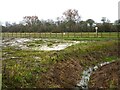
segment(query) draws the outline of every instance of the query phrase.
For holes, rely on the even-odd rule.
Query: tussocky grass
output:
[[[116,52],[117,46],[116,47],[117,42],[114,40],[112,40],[107,41],[92,42],[86,43],[80,43],[66,48],[66,49],[58,51],[43,51],[25,50],[17,49],[13,46],[14,47],[7,47],[3,48],[3,84],[3,88],[9,88],[7,87],[16,88],[14,87],[23,88],[28,88],[39,87],[35,84],[39,81],[42,80],[42,76],[47,73],[51,75],[52,72],[50,72],[51,68],[55,66],[55,64],[60,62],[65,61],[65,62],[71,60],[71,59],[76,61],[78,60],[80,65],[85,69],[86,68],[90,66],[95,65],[98,63],[103,62],[106,60],[102,58],[106,58],[110,56],[116,57],[116,53],[112,53],[112,54],[109,52]],[[51,83],[47,88],[51,87],[51,86],[55,87],[60,86],[55,84],[51,81],[48,82],[52,82]],[[39,82],[42,83],[47,82],[49,81],[45,79],[46,80]],[[69,81],[65,81],[68,82],[69,84]],[[40,87],[42,87],[42,86],[38,86]],[[53,77],[48,77],[51,78]],[[57,78],[56,76],[55,78]],[[62,87],[61,85],[60,87]]]

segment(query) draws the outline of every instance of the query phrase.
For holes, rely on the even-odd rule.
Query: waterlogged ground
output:
[[[11,38],[7,39],[3,39],[2,47],[3,49],[2,57],[3,63],[3,86],[4,88],[11,87],[60,87],[59,85],[55,84],[51,85],[51,84],[48,85],[44,76],[48,76],[46,77],[48,78],[50,74],[44,74],[48,72],[52,65],[53,65],[58,62],[59,58],[60,59],[64,57],[62,56],[57,55],[57,51],[60,51],[65,49],[71,46],[77,44],[81,42],[79,41],[59,40],[60,39],[39,39],[29,38],[31,39],[23,38]],[[39,81],[41,81],[41,84],[43,84],[45,80],[46,85],[39,85]],[[81,43],[86,43],[88,42],[84,42],[82,40]]]
[[[2,87],[5,88],[10,88],[8,87],[14,88],[16,87],[21,88],[25,87],[26,88],[32,88],[34,87],[45,88],[74,87],[85,77],[82,75],[86,69],[92,67],[96,68],[95,66],[101,63],[108,62],[116,59],[117,51],[116,52],[117,49],[116,42],[114,41],[94,42],[86,41],[73,41],[67,40],[53,39],[49,39],[21,38],[13,38],[9,39],[3,39],[2,48],[3,46],[3,51],[2,55],[3,65],[2,63],[3,69],[2,71],[3,75],[3,82]],[[80,85],[82,85],[85,83],[83,82],[84,83]]]
[[[79,42],[81,41],[67,41],[69,40],[65,41],[67,40],[52,39],[36,39],[30,38],[32,39],[22,38],[12,38],[10,39],[4,39],[3,42],[3,47],[12,46],[16,48],[18,48],[24,50],[40,50],[47,51],[58,50],[62,50],[72,45],[74,45],[78,43],[88,43],[84,41]]]
[[[104,65],[104,66],[99,68],[98,70],[93,73],[92,73],[89,83],[89,88],[107,88],[105,89],[110,88],[116,90],[116,89],[120,89],[120,58],[118,61],[110,63],[111,64]]]
[[[103,63],[101,63],[93,67],[90,67],[86,70],[83,71],[83,73],[82,73],[82,77],[79,83],[76,85],[84,89],[88,89],[88,86],[91,87],[88,84],[90,81],[89,82],[92,73],[93,74],[95,71],[97,71],[97,69],[101,68],[102,67],[111,63],[114,62],[114,60],[108,62],[103,62]],[[97,78],[95,77],[95,79],[92,79],[95,80]],[[94,85],[94,88],[96,85]],[[100,86],[96,88],[99,88]],[[99,80],[96,83],[97,83]],[[118,79],[118,78],[117,78]],[[94,83],[95,84],[95,83]],[[93,87],[92,88],[93,88]],[[105,87],[104,88],[105,88]]]

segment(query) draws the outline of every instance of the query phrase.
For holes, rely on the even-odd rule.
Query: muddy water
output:
[[[41,39],[35,38],[37,39],[31,38],[32,39],[22,38],[13,38],[11,39],[7,39],[3,40],[2,46],[4,47],[11,46],[18,47],[19,49],[26,50],[42,50],[47,51],[58,50],[62,50],[72,45],[74,45],[78,43],[87,43],[87,41],[68,41],[64,40],[52,39]],[[45,41],[40,44],[38,44],[34,43],[35,46],[31,47],[29,47],[27,42],[31,42],[32,43],[34,41],[38,41],[36,40],[40,40]],[[49,47],[48,42],[52,42],[52,45],[50,46]]]
[[[82,78],[79,83],[77,84],[77,87],[83,88],[82,89],[88,89],[88,82],[89,82],[90,77],[93,71],[97,70],[99,68],[112,62],[104,62],[104,63],[101,63],[93,67],[90,67],[87,69],[83,71],[83,73],[82,73]],[[112,61],[113,62],[113,61]]]
[[[48,51],[57,50],[62,50],[68,47],[76,44],[80,42],[75,41],[77,42],[72,42],[66,43],[68,42],[64,43],[54,44],[50,47],[46,46],[48,45],[42,45],[44,46],[40,47],[40,50]]]

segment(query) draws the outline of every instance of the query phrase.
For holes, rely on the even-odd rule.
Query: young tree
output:
[[[95,22],[94,20],[90,19],[86,20],[86,22],[92,27]]]
[[[89,19],[85,21],[89,24],[90,27],[91,32],[92,31],[93,23],[94,25],[95,21],[91,19]]]

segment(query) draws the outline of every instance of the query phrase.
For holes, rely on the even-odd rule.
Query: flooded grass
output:
[[[65,77],[67,74],[66,67],[63,77],[59,76],[60,75],[55,75],[59,70],[55,72],[54,71],[55,68],[57,63],[63,62],[65,63],[70,61],[73,60],[75,64],[76,60],[77,62],[82,68],[81,70],[82,70],[93,65],[95,65],[98,63],[106,61],[101,59],[106,58],[110,56],[109,53],[110,52],[114,52],[114,51],[117,46],[116,45],[116,41],[97,42],[79,41],[60,40],[52,39],[54,40],[42,39],[44,40],[40,39],[11,39],[9,40],[4,40],[5,44],[3,43],[4,44],[2,56],[3,56],[3,87],[6,88],[10,87],[13,88],[17,87],[22,88],[22,87],[26,88],[39,87],[46,87],[48,88],[52,86],[53,87],[65,87],[65,86],[67,82],[68,84],[70,79],[72,81],[71,77],[66,79]],[[63,84],[54,83],[56,82],[55,80],[56,78],[60,78],[58,82],[60,81],[61,83],[65,81],[66,81],[63,86]],[[70,67],[73,68],[77,67],[71,61]],[[64,64],[60,64],[60,67],[64,67]],[[72,72],[70,73],[74,75],[74,68]],[[71,84],[75,84],[78,82],[76,81]],[[69,65],[68,63],[65,67],[68,66],[69,68]],[[115,48],[110,48],[114,46],[116,46]],[[44,46],[43,50],[40,49],[41,48],[43,47]],[[54,47],[54,50],[52,49],[53,50],[50,49]],[[77,74],[79,76],[81,72]],[[48,48],[45,51],[44,49]],[[63,74],[63,72],[59,73],[62,74]],[[57,51],[56,49],[55,47],[57,47]],[[115,54],[111,54],[111,56],[113,55]],[[12,44],[11,42],[12,40]],[[61,45],[61,49],[60,47]]]
[[[28,49],[31,50],[45,50],[49,51],[54,50],[61,50],[67,48],[67,47],[75,44],[80,43],[79,41],[70,41],[66,40],[52,39],[53,40],[49,39],[36,39],[30,38],[32,39],[20,38],[16,38],[14,39],[4,40],[3,43],[4,47],[7,46],[13,46],[18,47],[23,50],[27,49],[28,51]],[[80,42],[82,43],[84,43],[84,42]]]

